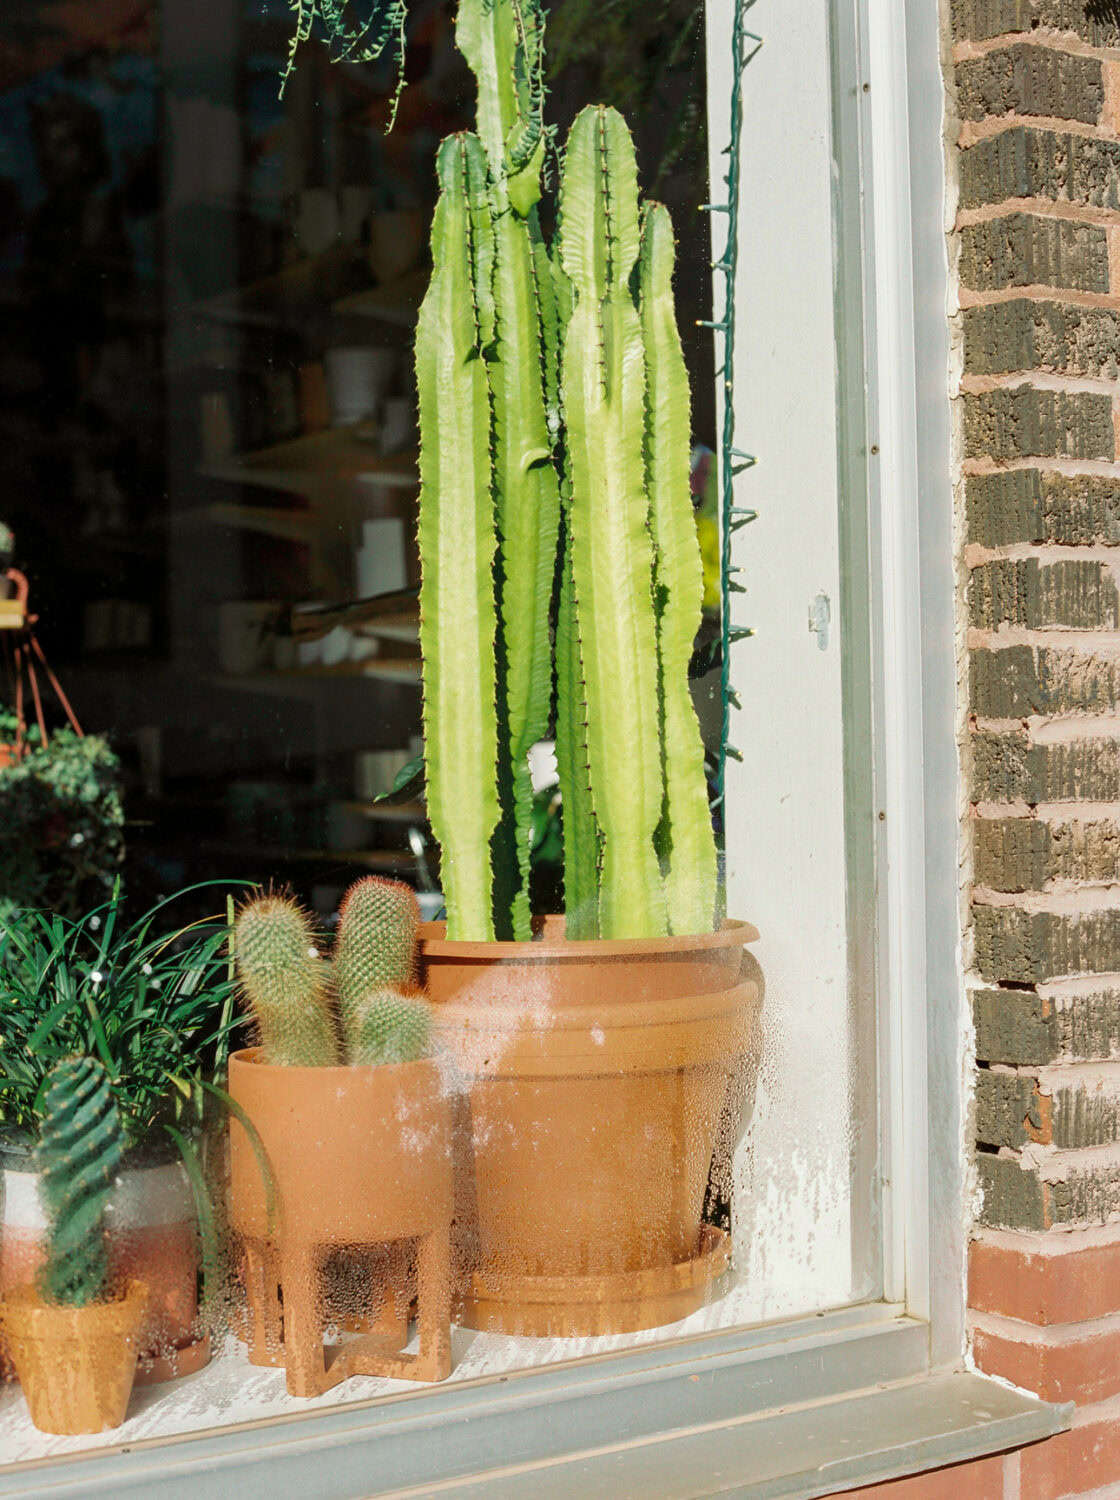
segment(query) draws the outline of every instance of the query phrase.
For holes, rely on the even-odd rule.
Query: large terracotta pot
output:
[[[81,1307],[45,1305],[30,1287],[13,1291],[0,1302],[0,1322],[14,1359],[34,1425],[47,1433],[71,1435],[100,1432],[118,1426],[124,1420],[133,1383],[140,1330],[147,1298],[147,1288],[132,1280],[117,1299]]]
[[[256,1049],[247,1049],[230,1057],[229,1092],[256,1129],[267,1160],[266,1174],[246,1130],[235,1115],[231,1121],[232,1221],[246,1248],[250,1354],[259,1363],[272,1363],[281,1340],[290,1393],[314,1395],[355,1373],[424,1380],[443,1379],[450,1371],[449,1239],[452,1208],[451,1108],[439,1067],[431,1060],[395,1065],[311,1068],[265,1065]],[[389,1335],[373,1334],[346,1344],[328,1371],[323,1341],[325,1322],[323,1273],[331,1253],[375,1248],[417,1238],[420,1354],[405,1356],[388,1347]],[[369,1288],[374,1302],[396,1289]]]
[[[105,1228],[111,1278],[119,1285],[132,1278],[148,1287],[147,1308],[139,1337],[140,1360],[135,1377],[138,1385],[164,1380],[202,1369],[210,1359],[210,1343],[196,1333],[198,1264],[195,1205],[185,1170],[178,1161],[123,1169],[106,1208]],[[30,1152],[7,1147],[0,1156],[0,1294],[32,1284],[43,1259],[47,1227]],[[0,1374],[4,1373],[4,1357],[0,1347]]]
[[[436,1009],[436,1034],[464,1073],[470,1108],[459,1141],[465,1169],[459,1211],[468,1271],[461,1316],[472,1327],[517,1334],[570,1336],[626,1332],[674,1321],[699,1307],[728,1261],[728,1236],[700,1221],[712,1158],[734,1078],[750,1066],[761,993],[753,978],[743,976],[743,945],[759,935],[748,923],[728,922],[716,934],[654,940],[566,942],[561,919],[545,919],[539,942],[447,942],[442,922],[421,926],[421,975]]]

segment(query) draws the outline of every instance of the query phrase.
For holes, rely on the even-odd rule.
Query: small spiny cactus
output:
[[[43,1099],[43,1124],[34,1162],[40,1175],[40,1194],[49,1223],[45,1262],[38,1281],[40,1293],[47,1303],[83,1307],[106,1296],[109,1274],[103,1227],[104,1211],[123,1156],[123,1130],[106,1071],[97,1060],[87,1057],[70,1057],[57,1063],[47,1077]]]
[[[403,883],[372,876],[357,881],[350,889],[342,905],[334,958],[335,978],[349,1063],[357,1065],[410,1062],[426,1056],[430,1048],[431,1014],[426,1000],[414,988],[419,907],[414,891]]]
[[[355,1065],[397,1064],[416,1061],[427,1056],[430,1050],[431,1016],[429,1004],[419,992],[408,993],[393,987],[385,987],[372,992],[357,1006],[348,1036],[349,1061]]]
[[[417,930],[419,921],[419,908],[415,892],[405,883],[369,875],[352,884],[341,906],[338,934],[334,951],[335,978],[344,1035],[352,1049],[357,1041],[354,1024],[364,1001],[374,992],[410,987],[415,979]]]
[[[281,895],[257,896],[242,907],[235,924],[234,949],[237,970],[243,992],[258,1027],[264,1062],[292,1066],[332,1066],[341,1060],[330,1008],[324,964],[317,957],[314,931],[309,917],[293,899]]]

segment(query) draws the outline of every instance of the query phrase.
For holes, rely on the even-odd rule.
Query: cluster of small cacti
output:
[[[534,103],[526,88],[543,52],[542,19],[515,0],[460,0],[456,35],[478,82],[478,132],[445,140],[436,161],[441,191],[432,229],[433,276],[419,317],[416,350],[421,436],[421,632],[428,811],[441,851],[449,938],[529,937],[530,746],[548,731],[554,667],[549,625],[559,537],[564,541],[555,646],[557,756],[564,812],[566,918],[569,937],[639,937],[710,930],[714,922],[717,867],[699,732],[686,673],[701,609],[702,573],[690,499],[690,394],[672,302],[673,236],[667,210],[653,203],[640,210],[634,145],[620,114],[602,106],[582,111],[571,128],[561,172],[559,230],[548,247],[538,217],[544,137],[529,164],[509,149]]]
[[[431,1020],[429,1004],[415,986],[418,906],[413,890],[402,883],[371,876],[354,883],[344,900],[331,965],[320,956],[318,939],[310,917],[291,897],[272,894],[252,898],[240,910],[234,928],[234,955],[243,995],[255,1022],[264,1062],[292,1066],[362,1065],[410,1062],[429,1055]]]
[[[39,1291],[46,1303],[82,1307],[104,1298],[109,1290],[109,1268],[103,1229],[104,1213],[124,1152],[123,1129],[105,1068],[91,1057],[71,1057],[58,1062],[47,1076],[42,1102],[43,1120],[34,1164],[40,1175],[40,1196],[49,1224],[44,1263],[38,1278]]]

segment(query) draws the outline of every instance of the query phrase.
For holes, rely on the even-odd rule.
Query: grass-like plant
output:
[[[107,1070],[128,1146],[147,1140],[165,1122],[174,1124],[197,1094],[197,1081],[223,1075],[231,1031],[237,1024],[228,951],[229,922],[225,914],[176,928],[174,917],[185,891],[162,902],[129,923],[118,884],[107,902],[76,920],[42,910],[16,910],[0,922],[0,1128],[7,1134],[35,1136],[41,1120],[45,1079],[56,1062],[71,1055],[95,1056]]]

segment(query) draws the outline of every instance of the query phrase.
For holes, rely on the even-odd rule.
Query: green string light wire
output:
[[[714,807],[723,806],[727,757],[740,760],[742,754],[730,741],[731,709],[742,706],[730,680],[731,646],[754,632],[731,621],[732,595],[745,591],[735,580],[731,556],[732,533],[756,518],[757,512],[735,505],[734,478],[755,463],[755,457],[736,447],[733,387],[735,345],[735,299],[738,258],[738,218],[740,194],[740,167],[743,113],[743,73],[761,45],[762,39],[745,28],[745,14],[755,0],[735,0],[732,42],[733,69],[729,143],[724,152],[729,161],[724,180],[727,190],[726,202],[704,204],[705,211],[727,215],[727,239],[722,257],[712,265],[725,276],[724,312],[721,320],[701,323],[722,335],[722,363],[720,369],[725,387],[720,455],[721,509],[721,627],[720,682],[722,720]]]

